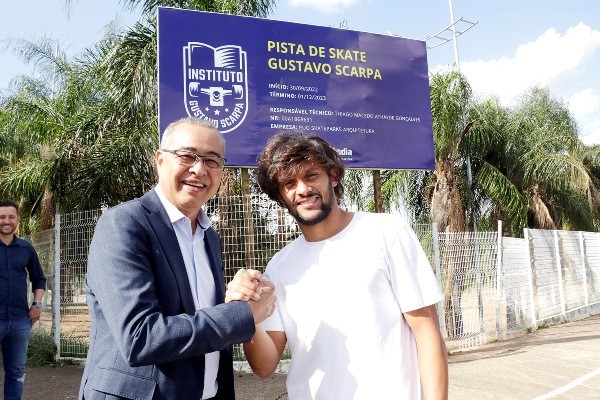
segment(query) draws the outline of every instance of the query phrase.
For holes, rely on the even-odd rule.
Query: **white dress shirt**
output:
[[[196,310],[216,306],[216,290],[210,264],[204,242],[205,231],[210,225],[210,220],[202,208],[197,217],[197,226],[195,231],[192,235],[191,221],[167,199],[157,184],[155,191],[166,210],[175,232],[183,258]],[[201,399],[208,399],[216,396],[218,388],[217,375],[219,364],[220,353],[216,351],[205,355],[204,389]]]

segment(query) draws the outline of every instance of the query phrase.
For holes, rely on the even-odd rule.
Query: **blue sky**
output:
[[[466,0],[453,0],[454,17],[478,23],[458,38],[458,51],[461,69],[467,76],[476,93],[482,96],[495,95],[506,105],[512,105],[522,92],[532,85],[548,87],[553,96],[563,99],[568,105],[579,126],[582,140],[588,144],[600,144],[600,2],[593,0],[492,0],[488,1]],[[270,19],[336,27],[342,24],[353,30],[384,34],[392,33],[421,40],[446,28],[450,23],[449,0],[279,0]],[[117,17],[122,25],[131,25],[140,13],[125,10],[118,0],[88,1],[75,1],[68,16],[62,0],[44,0],[13,2],[0,0],[0,39],[18,37],[32,40],[45,36],[60,40],[69,55],[74,56],[99,38],[105,25]],[[20,73],[35,73],[11,54],[5,51],[1,53],[0,88],[6,87],[12,77]],[[455,59],[453,46],[451,42],[428,51],[428,59],[430,70],[453,64]],[[456,26],[461,30],[469,25],[463,23]]]

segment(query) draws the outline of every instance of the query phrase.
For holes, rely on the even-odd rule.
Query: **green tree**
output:
[[[469,133],[472,123],[464,121],[471,103],[472,91],[465,77],[455,70],[444,73],[433,73],[430,77],[430,90],[436,163],[434,171],[436,179],[431,195],[431,213],[432,219],[437,225],[439,231],[443,231],[447,228],[451,231],[464,231],[466,227],[463,198],[471,198],[462,193],[469,193],[469,187],[466,177],[465,169],[467,160],[463,138]]]
[[[111,98],[120,108],[122,117],[130,120],[133,125],[145,125],[149,119],[157,115],[157,37],[156,10],[158,6],[172,7],[214,12],[263,17],[267,17],[274,5],[274,0],[202,0],[188,1],[166,0],[124,0],[125,7],[141,8],[142,14],[141,19],[132,27],[123,32],[101,65],[101,72],[111,84],[107,92]]]
[[[10,88],[0,95],[0,194],[20,199],[25,208],[31,214],[44,207],[42,215],[51,216],[58,200],[62,211],[110,206],[143,194],[155,181],[152,153],[158,146],[157,116],[156,33],[155,12],[157,5],[258,16],[266,16],[274,4],[273,0],[223,1],[131,1],[124,1],[126,7],[142,7],[142,18],[132,27],[121,32],[115,24],[109,25],[104,38],[73,60],[68,60],[54,41],[43,39],[36,43],[16,39],[6,45],[45,74],[39,81],[24,76],[16,78]],[[45,218],[42,229],[51,226],[51,218]],[[66,1],[67,8],[72,6],[71,1]]]
[[[74,61],[67,61],[54,44],[47,41],[34,42],[13,41],[14,48],[39,67],[49,66],[45,80],[32,81],[28,78],[17,79],[7,94],[2,96],[0,134],[4,138],[1,150],[6,161],[0,171],[0,189],[5,195],[21,199],[33,212],[42,198],[42,206],[48,202],[50,211],[55,199],[60,199],[62,210],[89,209],[114,204],[142,193],[148,188],[154,175],[151,159],[152,152],[156,147],[156,135],[147,134],[151,130],[142,126],[132,126],[120,118],[114,103],[106,93],[106,83],[97,70],[117,36],[109,32],[105,38]],[[49,224],[43,222],[41,229],[47,228]],[[156,125],[151,119],[146,125]],[[53,215],[43,210],[42,215]],[[49,86],[57,87],[53,91]]]
[[[410,210],[415,221],[429,218],[437,224],[439,230],[461,231],[473,229],[475,221],[480,228],[494,229],[496,220],[504,220],[504,233],[521,237],[524,228],[538,228],[596,230],[598,225],[599,201],[598,146],[585,146],[577,137],[577,127],[567,108],[560,100],[552,98],[546,89],[534,88],[527,90],[514,108],[503,107],[496,98],[479,100],[474,98],[467,80],[456,70],[433,73],[430,78],[430,85],[436,164],[434,172],[398,171],[383,171],[381,175],[384,209],[391,210],[400,199]],[[352,204],[372,209],[372,200],[364,194],[372,191],[369,173],[352,170],[349,174],[350,188],[347,192]],[[469,185],[468,166],[472,172],[472,185]]]
[[[473,122],[473,128],[463,143],[471,158],[473,170],[473,195],[477,204],[477,218],[492,221],[501,220],[505,221],[505,233],[521,237],[524,228],[593,230],[598,220],[598,151],[592,147],[586,147],[578,137],[576,124],[565,105],[560,100],[552,98],[547,89],[534,88],[526,91],[514,108],[504,108],[494,99],[475,103],[469,110],[468,119]]]
[[[584,145],[578,137],[577,126],[564,103],[551,97],[547,89],[533,88],[524,94],[514,112],[506,155],[508,161],[507,175],[527,198],[528,210],[528,221],[527,226],[536,228],[559,229],[566,227],[579,230],[593,230],[599,215],[598,188],[598,151]]]

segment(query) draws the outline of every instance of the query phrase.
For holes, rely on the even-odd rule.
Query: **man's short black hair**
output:
[[[17,202],[11,199],[1,199],[0,202],[0,207],[14,207],[19,213],[19,206]]]

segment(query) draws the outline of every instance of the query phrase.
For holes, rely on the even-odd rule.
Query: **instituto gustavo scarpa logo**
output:
[[[184,71],[184,98],[186,110],[189,116],[210,120],[222,133],[230,132],[236,129],[244,120],[247,114],[248,102],[246,53],[240,46],[230,45],[214,47],[205,43],[193,42],[188,42],[188,45],[183,47]]]

